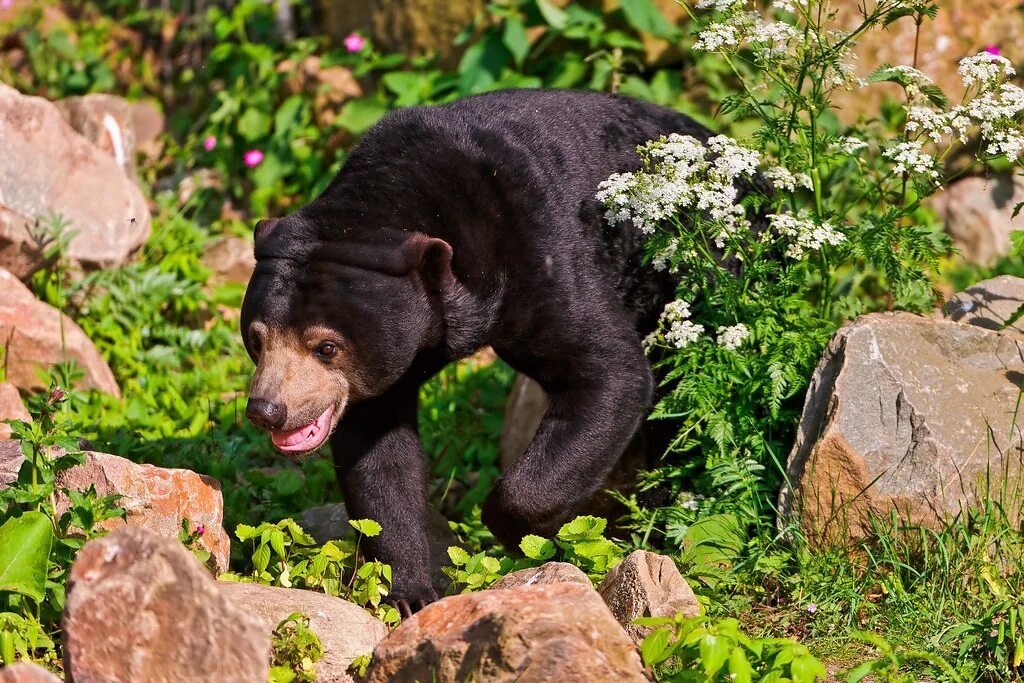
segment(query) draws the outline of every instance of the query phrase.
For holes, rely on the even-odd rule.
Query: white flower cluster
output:
[[[898,174],[924,175],[936,180],[939,176],[939,172],[936,167],[937,163],[933,156],[923,151],[924,142],[920,140],[900,142],[896,147],[884,150],[883,155],[894,162],[893,171]]]
[[[831,149],[839,152],[845,155],[852,155],[860,150],[869,147],[868,142],[853,136],[848,136],[838,140],[832,144]]]
[[[790,43],[798,37],[798,30],[790,24],[783,22],[766,22],[762,20],[758,20],[748,40],[752,45],[755,55],[763,61],[767,62],[788,54]]]
[[[672,259],[678,250],[679,244],[679,240],[673,240],[663,249],[658,252],[653,258],[651,263],[653,268],[658,271],[663,271],[668,269]]]
[[[682,300],[676,300],[666,305],[661,317],[662,323],[668,327],[664,337],[667,342],[681,349],[698,340],[700,336],[704,331],[704,327],[689,320],[691,314],[689,304]]]
[[[896,65],[887,67],[886,72],[891,72],[903,75],[909,83],[919,86],[932,84],[933,80],[922,72],[915,68],[908,65]]]
[[[743,207],[737,203],[738,192],[734,184],[739,177],[752,175],[761,159],[757,153],[741,146],[726,136],[714,136],[705,145],[693,137],[674,134],[639,148],[639,152],[649,162],[645,171],[615,174],[600,184],[596,198],[606,206],[605,218],[613,225],[630,219],[642,232],[652,233],[661,222],[677,214],[683,208],[699,211],[719,228],[718,242],[734,232],[749,227]]]
[[[735,6],[744,4],[746,0],[699,0],[696,4],[696,8],[703,10],[708,9],[720,12],[724,12],[734,8]]]
[[[769,216],[770,226],[781,235],[791,240],[786,253],[790,258],[799,259],[807,252],[819,250],[825,245],[837,245],[845,241],[845,236],[828,221],[819,224],[803,213],[797,217],[791,214],[778,214]]]
[[[985,51],[974,56],[965,58],[960,61],[958,70],[966,87],[977,85],[992,87],[1003,76],[1009,77],[1015,75],[1015,71],[1010,60],[1002,56]]]
[[[809,175],[805,173],[794,174],[788,169],[784,167],[779,166],[775,167],[771,167],[763,171],[763,175],[770,180],[775,187],[781,189],[789,191],[794,191],[798,186],[810,189],[813,187],[812,181]]]
[[[742,323],[731,326],[721,327],[717,331],[717,344],[731,351],[738,349],[749,337],[750,333],[747,327]]]

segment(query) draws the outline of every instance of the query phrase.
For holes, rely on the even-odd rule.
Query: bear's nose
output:
[[[265,430],[277,430],[283,428],[287,414],[285,406],[264,399],[250,398],[247,403],[246,414],[249,420],[258,427]]]

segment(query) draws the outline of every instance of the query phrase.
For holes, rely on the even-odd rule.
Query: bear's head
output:
[[[380,395],[404,375],[419,352],[441,342],[445,326],[440,297],[452,278],[450,265],[453,251],[445,241],[416,232],[382,228],[367,231],[338,225],[321,210],[308,207],[285,218],[259,221],[255,235],[256,268],[247,288],[241,312],[241,329],[245,347],[256,365],[246,412],[251,422],[270,434],[274,444],[288,456],[300,456],[324,444],[350,403]]]

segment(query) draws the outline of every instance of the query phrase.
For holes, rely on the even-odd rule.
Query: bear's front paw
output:
[[[398,610],[403,619],[410,617],[429,604],[438,600],[438,596],[435,590],[429,585],[412,587],[396,586],[391,593],[387,596],[386,601]]]

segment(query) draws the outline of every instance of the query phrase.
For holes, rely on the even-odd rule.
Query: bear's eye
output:
[[[319,344],[315,350],[315,353],[323,360],[330,360],[337,354],[338,348],[336,344],[330,341],[326,341]]]

